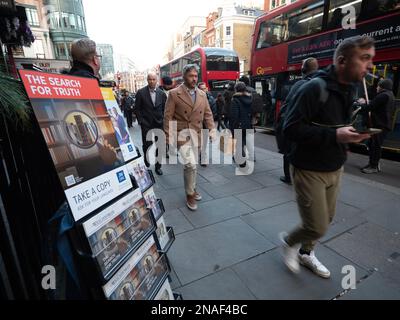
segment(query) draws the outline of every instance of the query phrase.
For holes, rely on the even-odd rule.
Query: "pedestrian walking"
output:
[[[131,128],[133,125],[133,113],[135,105],[135,102],[128,91],[125,90],[123,93],[123,97],[121,101],[121,108],[127,121],[128,128]]]
[[[237,143],[236,146],[236,153],[234,158],[236,163],[238,163],[241,168],[246,167],[246,136],[247,130],[252,129],[252,94],[248,91],[245,83],[238,81],[235,86],[235,93],[232,98],[231,106],[230,121],[230,129],[234,138],[238,139],[237,134],[241,135],[241,144]],[[237,161],[240,159],[241,161]]]
[[[226,128],[229,128],[229,121],[231,106],[232,97],[235,92],[235,90],[234,92],[235,83],[234,81],[230,81],[226,89],[223,94],[225,103],[224,105],[223,112],[224,124]]]
[[[372,136],[368,141],[369,161],[368,165],[362,168],[361,171],[366,174],[377,173],[381,171],[380,162],[379,164],[382,154],[382,145],[388,133],[391,129],[390,118],[391,120],[391,111],[393,110],[394,106],[393,82],[389,79],[383,79],[378,82],[376,97],[366,106],[365,111],[371,113],[371,121],[370,125],[374,128],[377,128],[383,131]]]
[[[205,94],[206,92],[207,99],[211,110],[213,114],[213,120],[215,119],[217,111],[216,102],[215,98],[210,94],[206,85],[203,81],[198,84],[198,88],[204,92]],[[207,167],[208,161],[208,155],[207,151],[208,147],[208,142],[206,138],[207,137],[203,137],[203,142],[200,154],[199,155],[199,162],[202,167]],[[206,127],[204,123],[203,124],[203,128],[206,129]]]
[[[216,101],[217,111],[217,129],[219,132],[222,126],[223,129],[227,129],[226,128],[222,121],[223,119],[223,113],[224,103],[225,105],[224,99],[221,93],[218,93]]]
[[[319,67],[317,59],[313,58],[309,58],[304,60],[301,69],[303,78],[295,83],[291,88],[284,102],[281,107],[276,124],[275,130],[275,134],[278,148],[280,153],[283,154],[283,160],[284,176],[281,176],[280,179],[283,183],[291,184],[289,155],[291,143],[283,134],[283,125],[285,118],[285,114],[289,113],[288,107],[291,100],[300,89],[302,85],[313,78],[317,72]]]
[[[165,105],[167,98],[166,94],[159,88],[157,88],[157,75],[154,73],[149,73],[147,78],[148,85],[137,91],[135,105],[135,111],[139,125],[141,126],[142,140],[142,145],[145,165],[149,167],[150,165],[147,152],[153,143],[153,137],[151,140],[147,140],[148,133],[153,129],[163,129],[163,121]],[[162,166],[158,159],[159,151],[157,147],[156,152],[156,156],[155,171],[157,175],[162,175],[163,173],[161,168]]]
[[[204,122],[206,128],[211,130],[210,134],[213,139],[215,137],[213,116],[205,93],[197,88],[198,74],[198,65],[190,64],[183,67],[183,77],[184,83],[169,92],[165,110],[164,126],[167,142],[170,146],[174,144],[176,145],[183,161],[184,165],[184,183],[187,207],[191,210],[197,210],[197,205],[196,201],[200,201],[202,197],[196,190],[197,167],[196,169],[198,149],[201,145],[201,132]],[[179,134],[185,135],[186,140],[179,139]],[[177,141],[170,141],[174,136]]]
[[[353,127],[349,125],[352,105],[355,93],[353,83],[361,82],[373,65],[372,60],[375,54],[374,40],[367,36],[358,36],[344,39],[338,46],[334,54],[333,65],[322,71],[314,78],[303,85],[294,98],[290,101],[289,110],[284,123],[284,135],[294,143],[290,153],[291,173],[298,207],[302,222],[298,227],[288,234],[283,232],[279,235],[282,242],[284,262],[290,270],[296,273],[300,271],[299,262],[323,278],[330,278],[330,271],[317,258],[314,251],[317,241],[325,235],[336,211],[336,202],[347,153],[346,143],[356,143],[369,138],[370,134],[358,134]]]

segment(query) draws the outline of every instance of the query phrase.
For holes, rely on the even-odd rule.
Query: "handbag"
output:
[[[219,143],[219,147],[220,151],[227,155],[232,155],[235,153],[236,149],[236,139],[233,138],[231,133],[230,130],[226,129],[221,132]]]

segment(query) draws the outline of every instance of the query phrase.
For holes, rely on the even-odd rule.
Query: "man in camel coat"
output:
[[[215,138],[215,129],[212,112],[210,108],[206,94],[196,87],[198,79],[198,67],[192,63],[183,67],[183,75],[184,83],[178,87],[170,91],[166,104],[164,119],[164,128],[167,144],[171,145],[175,144],[178,148],[180,154],[184,164],[184,183],[186,195],[186,203],[189,209],[193,211],[197,209],[197,205],[196,201],[200,201],[202,197],[196,190],[196,184],[197,170],[196,166],[198,157],[197,156],[202,143],[201,139],[202,135],[203,123],[207,129],[211,130],[210,134],[211,138]]]

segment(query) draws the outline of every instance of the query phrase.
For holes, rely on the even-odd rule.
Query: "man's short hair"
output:
[[[184,76],[191,71],[195,70],[198,74],[199,70],[199,69],[197,65],[195,64],[188,64],[183,67],[182,75]]]
[[[393,88],[393,83],[391,79],[382,79],[378,82],[378,86],[383,89],[390,90],[390,92]]]
[[[239,81],[243,82],[243,84],[244,82],[246,86],[249,86],[250,85],[250,81],[248,77],[246,76],[241,76],[239,79]]]
[[[84,39],[79,39],[72,42],[71,49],[71,54],[74,61],[86,62],[90,60],[93,56],[97,54],[96,49],[96,43],[92,40],[88,38],[82,38]]]
[[[365,36],[356,36],[344,39],[338,46],[335,51],[334,56],[334,62],[336,62],[339,56],[342,56],[346,58],[350,58],[353,56],[355,49],[369,49],[373,47],[374,47],[374,42],[375,42],[373,38],[363,35]]]
[[[318,66],[318,61],[316,58],[312,57],[303,60],[302,68],[301,69],[302,73],[307,75],[318,70],[319,64]]]

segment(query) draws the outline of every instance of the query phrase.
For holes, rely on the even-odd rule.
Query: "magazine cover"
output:
[[[135,179],[139,187],[142,191],[142,192],[146,191],[149,187],[153,185],[153,181],[151,176],[144,162],[143,157],[140,157],[126,164],[129,174],[131,174]]]
[[[132,187],[111,120],[106,108],[97,80],[85,78],[39,72],[28,70],[20,70],[21,77],[59,177],[75,220],[77,221]]]
[[[126,123],[122,112],[114,96],[112,88],[101,88],[101,90],[105,103],[108,113],[109,114],[116,134],[117,140],[121,148],[122,154],[125,162],[133,159],[138,156],[133,140],[130,135],[129,130]]]
[[[154,298],[154,300],[175,300],[174,297],[170,284],[168,279],[166,279],[164,283]]]
[[[149,211],[146,207],[145,202],[139,189],[137,189],[119,200],[83,224],[84,231],[87,237],[93,254],[96,258],[104,276],[130,252],[137,244],[141,240],[142,240],[155,229]]]
[[[158,238],[160,245],[160,246],[163,251],[170,240],[169,235],[167,231],[166,224],[163,216],[157,221],[157,225],[156,234]]]
[[[151,187],[143,193],[143,196],[146,202],[147,207],[151,210],[154,216],[155,220],[157,220],[162,216],[163,212],[164,212],[162,207],[156,196],[153,188]]]
[[[153,237],[150,237],[134,254],[111,279],[103,288],[106,298],[112,300],[142,300],[148,298],[153,290],[168,273],[168,267],[164,257],[161,260]]]

